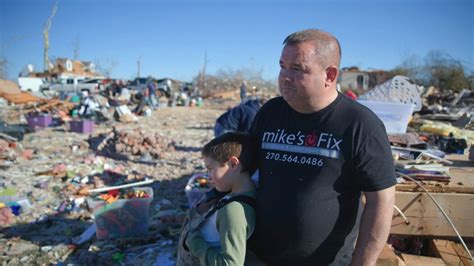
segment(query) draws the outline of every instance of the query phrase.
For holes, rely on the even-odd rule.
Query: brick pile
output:
[[[148,154],[154,159],[162,158],[164,153],[175,151],[174,141],[157,133],[140,131],[136,132],[126,132],[114,130],[108,134],[108,140],[104,140],[108,143],[103,149],[106,153],[115,153],[125,155],[140,156]],[[98,148],[102,150],[102,147]]]

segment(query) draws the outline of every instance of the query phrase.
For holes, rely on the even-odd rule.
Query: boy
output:
[[[221,199],[204,216],[206,220],[195,230],[189,230],[189,234],[185,237],[186,245],[191,253],[198,258],[201,265],[243,265],[246,254],[246,242],[254,231],[255,223],[255,216],[254,203],[256,194],[256,190],[250,176],[256,170],[252,143],[249,135],[240,133],[229,132],[214,139],[203,147],[202,153],[204,161],[208,170],[208,179],[218,192],[230,192]]]

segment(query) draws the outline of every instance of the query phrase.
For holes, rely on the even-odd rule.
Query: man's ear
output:
[[[231,156],[229,160],[230,166],[233,168],[239,165],[240,163],[240,162],[239,158],[235,156]]]
[[[337,82],[337,79],[339,71],[337,67],[332,65],[326,68],[326,80],[325,82],[327,86],[329,86]]]

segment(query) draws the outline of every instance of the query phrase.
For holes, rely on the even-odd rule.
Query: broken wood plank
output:
[[[446,237],[446,236],[453,237],[457,236],[443,215],[426,193],[408,192],[402,192],[396,191],[396,201],[395,205],[399,207],[406,216],[409,222],[408,226],[400,215],[395,214],[392,222],[391,233],[403,235],[418,235]],[[442,193],[433,193],[432,195],[440,204],[452,221],[461,235],[465,237],[474,237],[474,210],[471,205],[474,201],[474,194]]]
[[[437,239],[433,239],[431,244],[434,255],[442,258],[444,262],[448,265],[460,265],[469,266],[474,265],[467,252],[462,246],[452,241],[446,240]]]
[[[385,244],[383,249],[377,260],[376,265],[379,266],[404,266],[405,264],[401,258],[397,256],[394,252],[388,245],[389,244]]]
[[[38,98],[27,92],[22,92],[18,93],[10,94],[0,93],[0,97],[1,97],[5,98],[8,102],[16,104],[22,104],[32,102],[36,102],[43,101],[42,99]]]
[[[474,262],[471,258],[471,257],[461,244],[456,243],[452,242],[451,245],[462,262],[464,266],[474,266]]]
[[[446,265],[441,258],[422,256],[413,255],[402,253],[402,257],[404,261],[407,266],[425,266],[442,265]]]
[[[432,249],[434,253],[435,256],[442,258],[444,262],[448,265],[460,265],[461,262],[458,255],[450,244],[451,241],[438,239],[433,239],[432,242]]]
[[[458,184],[454,185],[445,185],[441,184],[438,182],[431,182],[434,184],[425,184],[424,186],[429,192],[442,193],[459,193],[474,194],[474,187],[470,186],[462,186]],[[396,190],[398,191],[405,192],[412,192],[423,191],[417,184],[413,183],[405,183],[401,184],[397,184],[396,186]],[[454,183],[452,179],[450,183]]]

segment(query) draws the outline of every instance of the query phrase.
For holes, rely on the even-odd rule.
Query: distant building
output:
[[[57,58],[54,63],[50,63],[48,71],[42,72],[34,72],[34,67],[31,65],[27,65],[21,73],[20,76],[27,77],[37,77],[44,78],[48,80],[66,79],[77,78],[104,78],[104,76],[96,71],[96,67],[94,63],[89,61],[83,61],[73,60],[65,58]]]
[[[378,70],[364,71],[356,67],[352,67],[348,68],[342,68],[339,76],[338,83],[343,91],[344,90],[349,89],[355,91],[363,92],[373,88],[377,85],[381,84],[387,80],[391,78],[390,73],[386,71],[382,70]]]
[[[369,75],[367,72],[361,71],[356,67],[352,67],[350,68],[342,68],[339,77],[338,82],[342,90],[351,89],[349,90],[366,91],[369,87]]]

